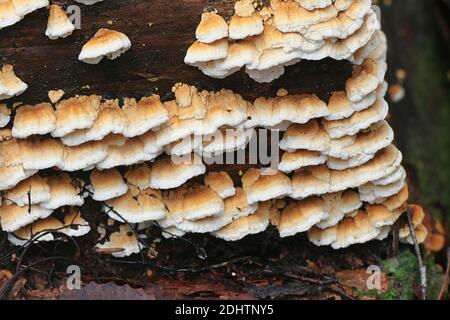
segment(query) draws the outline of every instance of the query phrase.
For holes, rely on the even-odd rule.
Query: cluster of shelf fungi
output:
[[[229,241],[237,241],[251,234],[263,232],[271,225],[278,229],[280,237],[288,237],[305,232],[312,243],[337,249],[368,241],[385,239],[406,210],[409,193],[401,153],[393,144],[394,134],[386,119],[389,107],[384,98],[387,88],[386,40],[371,1],[332,0],[326,1],[271,1],[269,6],[258,6],[248,0],[236,1],[235,12],[229,22],[215,12],[204,12],[196,33],[197,40],[187,51],[185,61],[210,77],[224,78],[243,68],[256,82],[270,82],[283,75],[285,67],[303,60],[321,60],[325,58],[350,61],[354,72],[345,82],[345,90],[333,92],[325,102],[313,93],[295,95],[280,89],[276,97],[261,97],[249,102],[231,90],[207,91],[185,83],[174,83],[172,100],[163,101],[156,95],[135,99],[110,100],[94,95],[64,99],[60,93],[50,101],[32,105],[0,105],[0,189],[2,196],[0,223],[12,244],[23,245],[29,242],[65,240],[61,234],[79,238],[90,232],[99,232],[96,250],[109,252],[116,257],[124,257],[144,250],[139,232],[158,225],[164,237],[181,237],[188,233],[205,233]],[[261,128],[279,134],[282,139],[270,147],[280,149],[281,157],[269,168],[250,166],[236,178],[228,175],[225,164],[220,171],[211,170],[210,163],[246,149],[256,137]],[[114,60],[131,47],[128,37],[113,30],[101,29],[83,48],[79,59],[87,63],[99,63],[104,56]],[[28,87],[15,74],[12,66],[4,65],[0,74],[0,100],[22,94]],[[105,223],[92,231],[83,208],[87,196],[102,204]],[[415,206],[413,220],[419,242],[424,242],[427,232],[423,224],[423,212]],[[400,231],[400,240],[412,243],[412,236],[405,224]],[[117,230],[111,233],[106,231],[112,224]]]

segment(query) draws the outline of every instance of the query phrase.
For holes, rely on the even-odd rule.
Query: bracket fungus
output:
[[[109,253],[113,256],[119,258],[130,256],[130,255],[139,253],[145,247],[139,240],[129,225],[125,224],[121,224],[118,231],[114,232],[110,234],[108,238],[102,240],[98,243],[95,246],[96,251],[100,253]]]
[[[297,63],[302,60],[320,60],[328,57],[338,60],[360,61],[369,58],[385,58],[386,47],[382,45],[382,38],[379,34],[381,26],[375,13],[372,9],[372,0],[350,1],[316,1],[272,0],[268,6],[256,7],[248,0],[236,1],[234,13],[228,24],[216,13],[204,13],[196,31],[197,41],[190,46],[185,57],[185,63],[198,68],[206,75],[216,78],[224,78],[244,67],[247,74],[256,82],[267,83],[280,77],[285,71],[285,67]],[[368,44],[373,37],[377,45]]]
[[[105,102],[101,103],[94,121],[90,127],[83,129],[83,127],[61,137],[61,141],[68,146],[76,146],[91,141],[96,141],[103,140],[108,134],[123,134],[125,130],[129,125],[129,121],[126,115],[120,107],[118,101],[119,100],[106,100]]]
[[[46,31],[45,33],[47,37],[53,40],[60,38],[65,38],[72,34],[75,29],[75,27],[69,19],[67,15],[66,11],[56,4],[52,4],[50,7],[50,12]]]
[[[7,64],[3,65],[0,71],[0,100],[8,99],[21,94],[28,89],[28,85],[21,80],[15,75],[13,66]]]
[[[38,9],[45,7],[49,5],[49,1],[47,0],[11,0],[15,8],[17,14],[21,16],[24,16]]]
[[[50,200],[41,203],[41,205],[44,208],[55,210],[61,207],[68,206],[82,206],[84,203],[84,199],[81,193],[81,182],[73,179],[66,174],[59,174],[47,178],[47,182],[50,188]]]
[[[304,200],[295,202],[288,205],[283,209],[279,217],[276,225],[279,231],[281,237],[286,237],[294,235],[298,233],[306,232],[319,222],[329,217],[329,214],[325,208],[324,203],[321,199],[312,197]]]
[[[50,187],[44,178],[43,178],[38,175],[35,175],[21,182],[16,186],[6,192],[5,197],[4,204],[9,205],[14,204],[22,207],[30,205],[40,204],[40,203],[49,201],[51,197],[51,192]]]
[[[56,117],[56,129],[51,133],[53,137],[62,137],[71,133],[79,129],[84,129],[92,127],[98,115],[100,108],[100,103],[101,97],[92,95],[93,96],[85,96],[75,97],[61,101],[57,104],[55,113]]]
[[[90,232],[91,229],[87,221],[83,219],[78,209],[74,207],[71,207],[64,211],[63,212],[64,217],[60,220],[52,216],[42,219],[36,221],[31,224],[24,226],[17,230],[8,234],[8,240],[12,243],[18,246],[22,246],[32,241],[33,243],[40,242],[54,241],[58,239],[62,239],[65,240],[63,235],[66,235],[70,237],[80,237],[85,235]]]
[[[131,48],[131,42],[128,37],[124,34],[120,32],[108,29],[102,28],[97,31],[93,38],[88,41],[83,47],[79,55],[78,59],[83,62],[90,64],[97,64],[105,57],[111,60],[116,59]]]
[[[128,192],[121,196],[107,201],[103,209],[106,214],[115,220],[123,223],[127,222],[132,223],[138,223],[155,220],[164,219],[167,213],[160,191],[152,189],[140,190],[135,187],[129,187]]]
[[[202,175],[206,172],[206,168],[201,159],[197,155],[193,154],[187,157],[177,158],[167,158],[159,160],[159,159],[152,165],[150,179],[150,187],[157,189],[170,189],[178,187],[185,183],[188,180],[196,176]]]
[[[113,169],[101,171],[97,170],[93,170],[90,175],[91,188],[92,192],[92,198],[97,201],[104,201],[112,199],[123,195],[128,192],[128,187],[119,171]]]
[[[217,216],[222,214],[225,206],[223,199],[209,187],[195,184],[191,185],[183,186],[165,193],[164,200],[165,204],[168,209],[168,214],[165,220],[159,221],[162,227],[176,226],[178,222],[185,220],[194,221],[205,218]]]
[[[259,11],[247,0],[236,2],[235,22],[241,22],[242,32],[251,32],[244,24],[257,16],[264,26],[260,34],[240,40],[230,39],[230,27],[214,12],[204,16],[197,43],[189,49],[186,59],[204,71],[227,74],[243,67],[256,76],[270,80],[284,72],[284,66],[298,61],[295,51],[302,51],[302,58],[318,59],[327,56],[349,59],[353,64],[353,75],[345,81],[345,90],[332,92],[328,102],[313,94],[290,94],[286,92],[276,97],[258,97],[251,103],[230,90],[208,91],[178,82],[172,89],[174,100],[162,102],[159,96],[144,97],[140,100],[125,98],[122,103],[97,96],[79,96],[56,102],[55,110],[50,104],[23,105],[11,116],[6,104],[0,111],[6,116],[4,122],[13,122],[12,130],[6,129],[0,142],[0,189],[6,191],[0,212],[5,231],[12,232],[40,221],[65,206],[77,208],[83,205],[86,197],[102,202],[105,216],[116,229],[96,245],[97,252],[123,257],[140,252],[143,248],[140,237],[127,223],[139,224],[139,232],[159,223],[164,238],[179,237],[187,233],[209,233],[228,242],[265,231],[272,224],[283,238],[306,232],[311,242],[339,249],[358,243],[384,239],[405,210],[409,194],[401,153],[393,144],[394,132],[386,121],[388,105],[384,98],[387,90],[384,36],[367,2],[339,1],[272,1],[273,10]],[[234,184],[227,169],[209,170],[208,157],[246,147],[255,128],[265,128],[282,135],[279,147],[283,152],[277,169],[250,168],[242,175],[240,184]],[[68,172],[87,170],[90,177],[86,182],[61,172],[43,179],[37,172],[52,167]],[[340,36],[326,28],[337,24],[345,30]],[[424,234],[421,221],[416,227],[420,240]],[[300,28],[296,31],[284,32],[275,22],[287,28]],[[296,9],[294,16],[285,16],[287,7]],[[208,24],[216,25],[216,33],[209,33]],[[408,241],[408,235],[402,228],[401,240]],[[299,12],[304,20],[298,20]]]
[[[201,21],[198,26],[196,30],[196,37],[198,41],[209,44],[221,39],[228,37],[228,25],[226,21],[221,16],[214,12],[204,12],[201,17]]]
[[[228,241],[236,241],[241,239],[247,236],[252,234],[256,234],[262,232],[266,230],[270,223],[269,217],[271,213],[272,205],[270,201],[259,203],[258,209],[253,213],[247,216],[241,217],[235,220],[231,223],[224,227],[212,233],[216,237]]]
[[[0,206],[0,222],[2,230],[8,232],[12,232],[20,228],[32,223],[37,220],[49,217],[53,212],[53,210],[43,208],[38,205],[26,206],[20,206],[14,204],[10,205]]]
[[[266,174],[259,169],[250,168],[242,177],[242,185],[244,190],[247,195],[248,201],[251,204],[262,201],[265,201],[276,198],[281,198],[291,194],[292,190],[291,180],[288,176],[281,172],[277,171],[272,174],[271,172]]]
[[[4,127],[10,122],[11,118],[11,111],[7,106],[6,104],[0,104],[0,128],[2,128]]]
[[[13,138],[24,139],[33,135],[44,135],[53,132],[56,128],[56,123],[57,119],[52,105],[46,103],[42,103],[33,106],[29,105],[23,105],[16,109],[12,131]]]
[[[0,0],[0,29],[13,25],[22,19],[23,17],[17,13],[13,3],[11,0]]]
[[[220,172],[209,172],[205,175],[204,180],[204,184],[210,188],[219,195],[222,199],[226,199],[235,195],[236,189],[230,176],[226,172],[222,171]]]
[[[328,157],[316,151],[302,150],[298,150],[291,152],[285,152],[282,156],[281,161],[278,166],[279,170],[286,173],[289,173],[296,170],[307,167],[314,166],[322,165],[327,161]]]

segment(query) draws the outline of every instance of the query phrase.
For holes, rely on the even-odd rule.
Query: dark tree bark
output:
[[[257,84],[240,72],[224,80],[217,80],[206,77],[195,68],[184,65],[183,60],[186,50],[194,40],[194,31],[204,9],[217,8],[222,15],[230,15],[234,0],[209,1],[205,0],[113,0],[100,3],[93,6],[82,6],[82,28],[66,39],[52,41],[44,36],[48,12],[44,9],[29,15],[20,23],[0,31],[0,64],[12,63],[20,77],[29,84],[29,91],[13,100],[28,103],[48,102],[47,91],[53,89],[64,89],[66,97],[78,94],[98,94],[108,98],[139,97],[156,93],[163,96],[169,93],[172,85],[178,82],[185,82],[212,90],[229,88],[251,100],[258,96],[273,96],[280,87],[288,89],[290,93],[314,93],[326,98],[331,91],[344,89],[344,80],[352,73],[350,63],[341,61],[302,62],[289,68],[282,78],[270,84]],[[448,72],[449,68],[448,53],[441,39],[437,23],[436,12],[430,0],[393,1],[392,7],[382,7],[384,28],[389,38],[389,81],[394,84],[396,68],[406,69],[408,76],[405,83],[407,96],[401,103],[391,105],[392,123],[396,130],[397,144],[404,153],[413,187],[414,200],[429,204],[438,201],[444,213],[450,206],[450,172],[449,115],[450,105]],[[189,264],[194,260],[200,267],[248,255],[268,260],[228,265],[220,269],[198,274],[189,273],[186,280],[158,280],[155,285],[170,293],[166,297],[171,297],[180,287],[184,298],[192,294],[206,294],[215,287],[227,297],[247,297],[250,288],[275,283],[273,277],[261,273],[267,261],[283,261],[283,272],[294,266],[305,265],[313,260],[325,274],[347,268],[361,268],[374,263],[387,252],[387,243],[373,243],[336,252],[328,248],[316,248],[307,242],[304,235],[281,240],[271,232],[248,238],[238,244],[227,244],[220,240],[194,236],[197,243],[205,243],[209,254],[208,261],[199,262],[192,247],[172,240],[160,245],[160,256],[163,263],[172,265]],[[76,60],[84,43],[101,27],[107,27],[126,33],[133,43],[132,49],[117,60],[103,61],[97,65],[88,65]],[[141,279],[147,266],[118,267],[108,260],[100,265],[87,246],[84,257],[89,256],[88,262],[101,268],[99,272],[109,275],[112,281],[118,276],[135,276]],[[305,287],[316,293],[317,287],[302,281],[300,297]],[[231,173],[237,178],[240,167],[231,167]],[[239,280],[248,278],[249,272],[253,278],[251,284]],[[207,279],[206,284],[198,285],[198,278]],[[321,280],[321,275],[316,275],[317,280]],[[231,276],[232,271],[239,276]],[[208,280],[213,284],[211,290]]]
[[[195,29],[204,10],[210,8],[216,9],[225,16],[232,12],[234,1],[178,0],[174,1],[156,0],[114,0],[88,6],[81,6],[81,30],[76,30],[73,35],[65,39],[49,40],[44,34],[47,22],[48,11],[43,9],[31,14],[18,24],[0,31],[0,55],[3,63],[12,63],[23,80],[29,84],[29,90],[18,99],[28,103],[47,101],[47,91],[53,89],[64,89],[69,97],[76,94],[100,94],[110,98],[129,96],[137,97],[154,93],[167,94],[175,83],[184,82],[212,89],[230,88],[250,100],[261,95],[274,95],[277,89],[284,87],[293,92],[313,92],[324,95],[333,90],[341,89],[351,70],[349,63],[328,60],[320,63],[304,62],[288,69],[290,74],[268,85],[258,85],[242,72],[236,74],[224,80],[218,80],[206,77],[195,68],[185,65],[183,61],[187,49],[195,39]],[[117,60],[102,62],[98,65],[88,65],[76,60],[83,45],[101,27],[112,28],[128,35],[133,45],[132,49]]]

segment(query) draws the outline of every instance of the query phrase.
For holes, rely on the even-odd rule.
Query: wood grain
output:
[[[195,30],[203,10],[216,9],[225,16],[229,16],[232,11],[234,0],[211,1],[201,0],[113,0],[87,6],[80,5],[82,14],[81,21],[82,28],[66,39],[50,40],[45,36],[48,12],[45,8],[26,16],[24,20],[13,26],[0,30],[0,62],[14,64],[17,73],[29,86],[28,92],[14,100],[29,103],[48,101],[47,92],[52,89],[64,89],[68,97],[78,94],[99,94],[109,98],[119,98],[127,96],[139,97],[156,93],[163,96],[170,92],[171,87],[177,82],[185,82],[212,90],[227,88],[243,95],[244,98],[251,100],[258,96],[273,96],[279,88],[284,87],[291,93],[315,93],[326,99],[330,91],[343,90],[344,80],[350,76],[351,67],[348,62],[327,60],[319,62],[303,62],[288,68],[286,75],[271,84],[258,84],[250,79],[241,71],[224,80],[213,79],[205,76],[195,68],[185,65],[183,61],[186,50],[194,40]],[[97,65],[88,65],[76,60],[83,45],[100,27],[108,27],[123,32],[128,35],[133,45],[132,49],[117,60],[106,60]],[[66,1],[65,4],[72,5],[73,1]],[[108,21],[112,21],[112,25],[108,26]]]

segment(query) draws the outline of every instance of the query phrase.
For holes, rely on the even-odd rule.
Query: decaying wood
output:
[[[229,88],[251,100],[258,96],[273,96],[280,87],[286,88],[291,93],[316,93],[321,97],[327,97],[330,92],[343,89],[344,81],[351,73],[350,63],[327,60],[320,62],[304,62],[288,68],[288,72],[280,79],[270,84],[258,84],[249,79],[242,71],[224,80],[209,79],[195,68],[183,65],[184,54],[194,39],[194,31],[203,10],[216,9],[225,16],[230,14],[234,0],[209,1],[205,0],[113,0],[100,3],[93,6],[82,6],[82,28],[66,39],[50,40],[44,35],[48,12],[44,9],[31,14],[14,26],[0,30],[0,64],[11,63],[19,76],[29,85],[28,92],[13,100],[28,103],[48,101],[47,90],[64,89],[66,97],[78,94],[99,94],[106,98],[139,97],[155,93],[166,96],[175,82],[185,82],[212,90]],[[148,286],[145,297],[170,299],[189,298],[254,298],[256,293],[272,298],[280,298],[275,294],[297,294],[301,297],[324,286],[323,274],[288,274],[281,264],[306,265],[311,258],[330,274],[338,270],[364,266],[374,262],[373,254],[379,257],[387,251],[386,243],[369,244],[360,251],[358,246],[337,253],[328,248],[316,248],[306,241],[304,234],[288,239],[273,238],[270,229],[267,234],[249,237],[239,244],[229,244],[219,240],[195,235],[186,242],[168,240],[158,248],[160,258],[155,260],[117,261],[104,256],[96,257],[87,245],[81,246],[83,261],[97,268],[98,274],[83,275],[86,282],[125,281],[134,286]],[[395,35],[395,41],[391,41],[390,65],[415,68],[418,63],[410,55],[416,55],[417,50],[404,50],[421,42],[413,27],[421,24],[410,17],[420,17],[410,11],[428,12],[422,8],[426,3],[419,2],[405,9],[401,2],[393,5],[399,7],[383,20],[389,34]],[[102,62],[98,65],[88,65],[76,60],[82,46],[101,26],[127,33],[133,44],[132,49],[117,60]],[[37,270],[47,276],[60,279],[64,277],[64,266],[55,267],[56,260],[73,259],[59,256],[71,252],[66,245],[45,244],[42,248],[57,254],[42,261],[41,248],[30,249],[30,258],[23,253],[20,261],[6,261],[12,254],[4,233],[0,237],[0,262],[12,270],[23,263],[15,280],[29,271]],[[417,146],[410,132],[401,130],[409,120],[418,118],[416,110],[426,110],[425,105],[409,98],[404,101],[406,107],[394,109],[393,121],[400,134],[400,148],[409,139]],[[277,279],[259,271],[267,265],[244,260],[249,256],[258,256],[267,261],[280,262]],[[291,285],[291,280],[303,280],[302,287],[296,291],[276,290]],[[166,274],[144,281],[142,276],[149,268]],[[237,180],[239,171],[247,167],[234,166],[227,171]],[[208,252],[208,262],[197,258],[198,247]],[[43,292],[36,289],[33,293],[38,298],[50,298],[52,292]],[[94,232],[85,239],[85,244],[94,244],[97,236]],[[72,298],[68,292],[58,292],[55,298]],[[330,285],[328,290],[336,290],[344,299],[346,293]],[[398,32],[399,17],[407,31]],[[95,228],[98,222],[93,214],[90,222]],[[423,122],[432,123],[437,128],[437,122],[424,118]],[[442,95],[435,94],[430,103],[435,107],[433,101]],[[99,207],[88,208],[94,212],[99,212]],[[431,95],[440,88],[426,91]],[[427,152],[433,159],[436,152]],[[407,96],[414,91],[407,88]],[[429,128],[423,125],[410,127]],[[436,113],[426,112],[429,117]],[[89,288],[100,290],[96,285]],[[75,262],[81,265],[82,259]]]
[[[184,56],[188,47],[195,39],[195,30],[203,10],[216,9],[225,16],[230,15],[232,11],[234,0],[211,1],[203,0],[177,0],[173,1],[159,0],[117,0],[104,2],[91,6],[81,6],[81,30],[77,30],[70,37],[54,41],[47,38],[44,34],[47,22],[48,11],[44,9],[28,15],[23,21],[0,31],[0,51],[1,63],[12,63],[19,77],[29,85],[28,91],[16,100],[32,103],[48,101],[47,92],[53,89],[63,89],[68,97],[78,94],[98,94],[109,98],[136,97],[157,93],[163,96],[171,92],[171,87],[178,82],[184,82],[210,89],[230,88],[250,100],[261,95],[274,95],[281,86],[293,93],[313,92],[325,96],[331,91],[343,89],[344,81],[350,74],[351,68],[349,63],[328,60],[324,62],[303,62],[289,68],[288,74],[271,84],[259,85],[240,72],[224,80],[208,78],[195,68],[184,65]],[[76,60],[83,45],[101,27],[111,28],[126,33],[133,45],[131,50],[115,61],[103,61],[98,65],[88,65]]]

